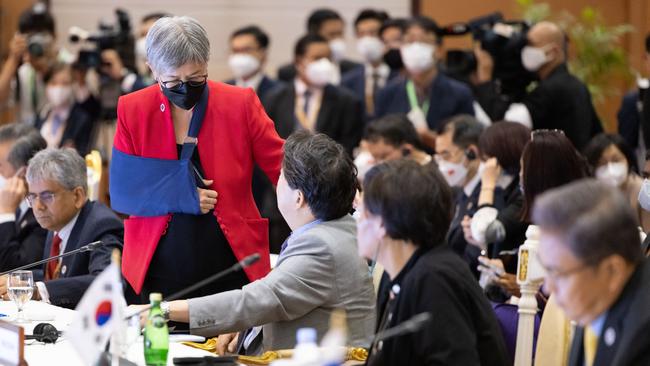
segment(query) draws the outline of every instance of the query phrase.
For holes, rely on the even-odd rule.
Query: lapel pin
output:
[[[615,343],[616,339],[616,334],[615,330],[611,327],[609,327],[605,330],[604,339],[605,343],[607,346],[611,346]]]
[[[160,107],[161,112],[164,112],[165,110],[165,106],[163,102],[162,104],[161,102]]]
[[[65,275],[65,274],[67,270],[67,266],[65,265],[64,264],[61,268],[61,274],[64,275]]]

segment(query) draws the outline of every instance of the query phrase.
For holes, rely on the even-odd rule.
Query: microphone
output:
[[[190,286],[164,298],[163,301],[167,302],[179,299],[192,292],[202,287],[230,274],[246,268],[260,260],[261,257],[259,253],[254,253],[244,258],[230,267],[198,282]],[[142,313],[151,309],[151,304],[134,313],[129,315],[123,319],[127,320]]]
[[[394,327],[385,330],[381,332],[376,335],[373,344],[380,341],[394,337],[416,332],[420,330],[423,326],[430,322],[432,317],[430,312],[425,312],[416,315]]]
[[[53,256],[25,265],[0,273],[0,276],[8,274],[12,272],[25,269],[34,267],[45,263],[50,261],[69,256],[75,255],[79,253],[92,251],[104,245],[102,241],[95,241],[74,250],[60,254],[60,255]]]
[[[488,226],[485,231],[485,239],[486,243],[494,243],[503,241],[506,237],[506,231],[504,226],[502,222],[498,219],[491,222]]]

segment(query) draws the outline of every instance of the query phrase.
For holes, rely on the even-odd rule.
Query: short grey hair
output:
[[[630,205],[626,197],[617,189],[595,179],[591,178],[576,181],[554,189],[548,190],[536,198],[532,215],[533,222],[541,229],[555,234],[562,238],[564,244],[579,260],[588,265],[596,265],[610,255],[618,254],[628,262],[634,264],[640,263],[643,259],[640,240],[637,215]]]
[[[28,185],[38,181],[51,180],[56,182],[68,190],[72,190],[77,187],[81,187],[87,192],[87,169],[85,161],[76,150],[69,148],[56,149],[48,148],[37,153],[29,162],[26,174]]]
[[[153,69],[157,72],[168,72],[190,62],[205,64],[209,61],[210,51],[210,46],[207,33],[197,20],[193,18],[185,16],[175,16],[173,17],[164,17],[157,20],[149,30],[146,37],[146,50],[147,60]]]

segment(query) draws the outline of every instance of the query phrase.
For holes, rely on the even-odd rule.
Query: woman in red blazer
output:
[[[118,122],[114,144],[110,186],[113,209],[131,215],[125,222],[125,236],[122,266],[124,276],[142,302],[148,301],[148,293],[159,292],[168,295],[230,266],[250,254],[259,253],[262,259],[242,273],[236,273],[188,296],[200,296],[237,288],[265,275],[269,272],[268,221],[261,218],[252,196],[251,181],[254,163],[258,165],[275,185],[279,177],[283,143],[252,89],[243,89],[207,80],[209,45],[206,32],[198,22],[188,17],[166,17],[157,21],[148,33],[146,43],[148,63],[158,83],[137,92],[121,97],[118,104]]]

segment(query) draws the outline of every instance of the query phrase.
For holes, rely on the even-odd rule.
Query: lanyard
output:
[[[406,84],[406,90],[410,105],[411,109],[421,109],[425,117],[428,113],[430,103],[428,98],[424,100],[424,101],[420,107],[415,89],[414,83],[409,79]]]
[[[203,122],[204,117],[207,105],[209,90],[208,84],[206,84],[199,100],[195,106],[193,112],[191,119],[188,133],[188,137],[192,138],[193,142],[188,142],[186,141],[183,145],[181,153],[181,159],[190,159],[198,142],[196,138],[197,137]]]

